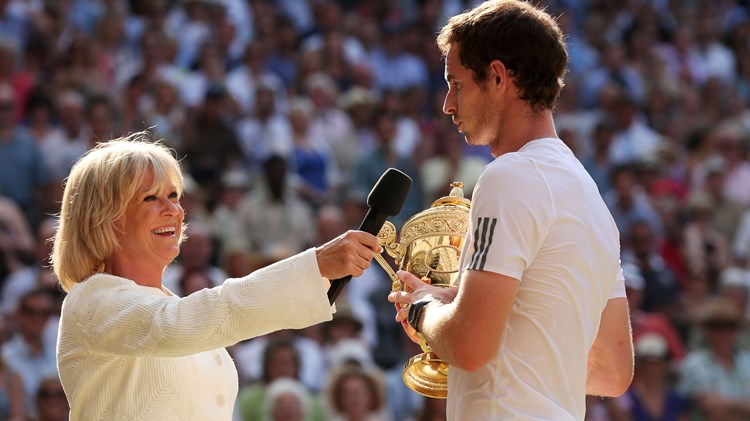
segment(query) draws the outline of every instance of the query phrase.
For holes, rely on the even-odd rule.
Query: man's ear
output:
[[[509,81],[506,66],[499,60],[493,60],[490,64],[488,80],[492,85],[499,88]]]

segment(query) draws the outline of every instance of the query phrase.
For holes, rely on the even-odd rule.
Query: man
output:
[[[48,323],[52,322],[51,317],[54,313],[54,301],[48,290],[41,288],[30,291],[22,296],[16,311],[18,328],[11,338],[2,347],[2,357],[12,371],[20,374],[24,388],[24,392],[27,409],[30,413],[35,413],[35,397],[43,379],[51,373],[56,373],[55,344],[56,338],[46,334],[48,330]]]
[[[412,293],[391,293],[388,298],[399,307],[396,318],[415,341],[414,327],[441,358],[450,364],[447,409],[449,420],[584,420],[586,394],[615,397],[625,392],[632,378],[633,354],[628,308],[619,261],[619,233],[589,174],[556,134],[551,112],[563,83],[567,57],[563,35],[552,17],[524,2],[512,1],[486,1],[472,10],[452,18],[439,34],[438,43],[446,59],[445,77],[449,85],[443,111],[450,116],[471,145],[489,145],[495,159],[484,170],[473,193],[469,234],[459,263],[462,270],[458,288],[437,288],[424,284],[414,276],[401,270],[398,274]]]

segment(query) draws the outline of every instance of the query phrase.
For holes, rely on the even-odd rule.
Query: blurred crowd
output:
[[[441,109],[446,87],[435,34],[447,18],[479,2],[467,0],[0,0],[0,350],[0,419],[67,420],[67,404],[54,367],[57,323],[63,295],[47,262],[64,180],[75,160],[96,143],[146,129],[173,149],[185,168],[186,185],[182,201],[190,227],[180,257],[165,273],[164,285],[183,296],[269,264],[356,228],[367,210],[366,196],[385,169],[396,166],[415,180],[406,204],[392,221],[397,226],[450,191],[451,181],[462,181],[468,198],[484,165],[492,159],[486,148],[468,146]],[[750,339],[748,293],[750,281],[750,10],[748,0],[548,0],[539,2],[558,18],[569,42],[569,74],[555,114],[557,131],[592,175],[619,228],[635,340],[636,374],[629,392],[617,399],[587,398],[590,421],[750,420]],[[388,421],[444,419],[444,401],[423,398],[402,385],[402,363],[420,351],[393,321],[395,310],[386,300],[391,281],[376,264],[348,285],[333,321],[300,331],[284,331],[242,342],[230,348],[241,377],[236,420],[307,420]]]

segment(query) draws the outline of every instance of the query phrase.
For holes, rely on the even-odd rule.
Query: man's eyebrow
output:
[[[446,81],[450,82],[456,78],[453,74],[447,73],[446,72],[445,77]]]

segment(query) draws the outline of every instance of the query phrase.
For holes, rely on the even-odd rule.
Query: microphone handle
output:
[[[387,219],[387,215],[373,208],[369,208],[365,217],[360,225],[359,230],[375,235],[377,235],[380,230]],[[333,304],[336,299],[348,282],[352,279],[352,275],[347,275],[345,277],[333,280],[327,294],[330,304]]]

